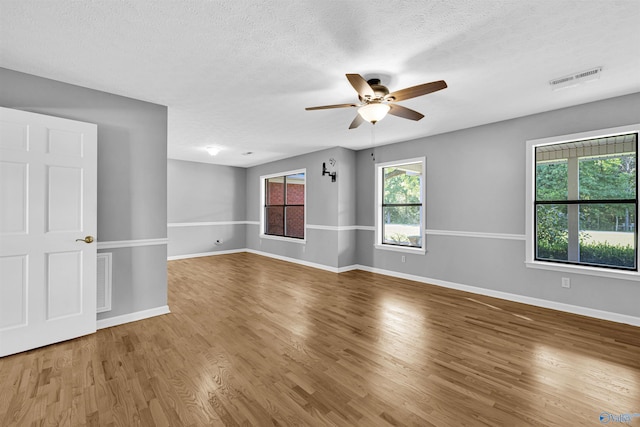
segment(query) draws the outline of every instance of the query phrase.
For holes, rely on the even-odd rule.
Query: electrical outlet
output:
[[[564,288],[570,288],[571,286],[570,282],[570,278],[563,277],[561,280],[561,286]]]
[[[402,263],[405,263],[406,261],[406,257],[403,255],[401,258]]]

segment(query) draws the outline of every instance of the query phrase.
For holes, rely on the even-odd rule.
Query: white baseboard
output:
[[[640,317],[631,316],[563,303],[531,297],[499,291],[434,279],[366,266],[358,265],[355,268],[365,271],[409,280],[467,292],[525,304],[574,314],[636,326],[640,326]]]
[[[245,252],[272,258],[302,265],[323,270],[335,273],[344,272],[341,268],[334,267],[302,260],[274,254],[266,252],[259,251],[252,249],[245,249]]]
[[[235,249],[233,250],[217,251],[201,253],[186,254],[184,255],[169,256],[167,259],[168,261],[175,260],[203,257],[218,255],[231,254],[235,253],[246,252],[246,249]]]
[[[170,313],[169,307],[166,305],[164,306],[158,307],[151,309],[136,312],[104,319],[97,321],[97,329],[102,329],[119,325],[149,318],[161,315]]]
[[[356,264],[348,266],[340,267],[337,270],[338,273],[342,273],[355,270],[361,269],[359,265]]]
[[[167,258],[168,261],[193,258],[238,253],[245,252],[268,257],[289,262],[336,273],[341,273],[357,269],[357,265],[353,265],[342,267],[333,267],[288,257],[246,248],[244,249],[240,249],[224,251],[220,251],[201,253],[185,254],[183,255],[171,256]]]

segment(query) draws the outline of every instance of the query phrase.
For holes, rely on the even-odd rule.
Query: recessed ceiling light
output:
[[[206,147],[206,151],[210,154],[208,155],[214,156],[218,154],[221,150],[220,148],[216,147],[209,146],[211,147]]]

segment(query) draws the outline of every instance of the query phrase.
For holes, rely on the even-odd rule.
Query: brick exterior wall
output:
[[[304,238],[304,206],[295,206],[281,207],[284,203],[284,184],[281,182],[275,182],[267,181],[267,205],[275,205],[277,206],[267,207],[265,212],[266,222],[266,234],[285,235],[285,231],[283,222],[284,214],[284,209],[286,209],[286,236],[291,237]],[[296,204],[304,205],[304,184],[287,183],[287,205]]]

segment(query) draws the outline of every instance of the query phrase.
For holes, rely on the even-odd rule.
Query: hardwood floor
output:
[[[89,336],[0,359],[0,426],[203,426],[207,425],[306,426],[431,426],[600,425],[599,415],[604,412],[616,415],[640,413],[640,328],[577,316],[360,271],[335,274],[246,253],[169,262],[169,302],[171,314],[106,329]],[[633,417],[628,425],[640,425],[640,417]]]

